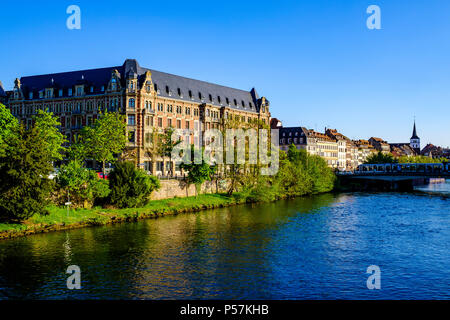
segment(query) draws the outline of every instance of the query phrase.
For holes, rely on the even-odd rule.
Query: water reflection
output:
[[[393,298],[411,295],[406,289],[409,285],[402,282],[417,273],[415,280],[420,289],[412,298],[433,296],[447,297],[449,274],[446,267],[450,261],[447,246],[450,236],[446,201],[439,198],[421,197],[410,194],[351,194],[337,195],[328,194],[264,204],[239,206],[119,225],[84,229],[40,235],[0,242],[0,298],[35,298],[144,299],[198,299],[264,299]],[[365,270],[369,264],[381,265],[384,274],[393,276],[388,282],[383,282],[383,292],[368,291],[365,285]],[[82,290],[66,289],[66,267],[72,263],[81,267]],[[432,279],[439,276],[447,282],[431,283]],[[429,212],[425,216],[419,207],[427,207]]]

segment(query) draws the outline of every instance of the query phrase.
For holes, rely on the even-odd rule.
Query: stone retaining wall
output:
[[[191,184],[188,189],[185,182],[181,180],[172,179],[170,180],[160,180],[161,188],[158,190],[153,192],[151,196],[151,200],[157,200],[170,198],[177,197],[182,197],[195,196],[196,192],[195,185]],[[203,183],[201,189],[201,193],[209,193],[226,192],[226,184],[223,180],[217,181],[207,181]]]

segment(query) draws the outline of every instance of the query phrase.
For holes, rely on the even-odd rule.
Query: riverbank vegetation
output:
[[[380,151],[377,153],[375,153],[369,156],[364,163],[367,164],[373,164],[408,163],[444,163],[449,160],[445,158],[432,158],[425,156],[408,156],[394,157],[391,153],[384,154]]]
[[[186,184],[196,184],[197,197],[150,201],[151,193],[161,187],[159,180],[137,167],[132,154],[125,153],[125,140],[126,125],[124,117],[116,113],[104,113],[89,126],[84,127],[76,141],[69,147],[65,138],[60,132],[58,119],[50,113],[40,110],[29,128],[15,120],[6,107],[0,106],[0,232],[37,232],[48,230],[109,223],[131,219],[157,216],[161,214],[185,212],[243,203],[264,202],[332,191],[337,177],[321,157],[309,155],[305,150],[297,150],[293,144],[286,153],[280,150],[278,171],[274,176],[261,175],[262,164],[243,164],[235,163],[227,167],[206,163],[181,166],[187,171]],[[114,168],[109,175],[109,179],[101,179],[96,172],[85,167],[86,159],[92,159],[101,162],[104,178],[106,162],[114,162]],[[169,157],[173,149],[179,142],[166,141],[171,136],[170,129],[154,139],[162,142],[162,147],[155,151],[162,157]],[[216,180],[228,186],[225,194],[199,194],[201,183]],[[52,180],[53,165],[56,161],[62,163]],[[268,125],[260,123],[251,123],[258,128]],[[242,127],[242,123],[229,125]]]

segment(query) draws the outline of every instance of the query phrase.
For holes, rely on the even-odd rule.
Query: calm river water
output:
[[[329,194],[267,204],[240,206],[111,226],[90,228],[32,236],[0,242],[0,299],[64,299],[68,298],[87,299],[423,299],[450,299],[450,183],[421,188],[431,193],[360,193],[333,195]],[[82,290],[67,290],[65,269],[70,265],[78,265],[81,269]],[[378,265],[381,270],[381,290],[368,290],[366,269],[369,265]]]

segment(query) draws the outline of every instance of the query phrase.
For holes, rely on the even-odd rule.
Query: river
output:
[[[450,299],[450,182],[420,189],[429,193],[373,193],[327,194],[272,203],[231,207],[137,222],[51,233],[0,241],[0,299]],[[81,270],[81,290],[69,290],[66,286],[66,270],[69,265],[78,265]],[[371,265],[378,265],[381,271],[381,290],[369,290],[366,285],[367,269]]]

